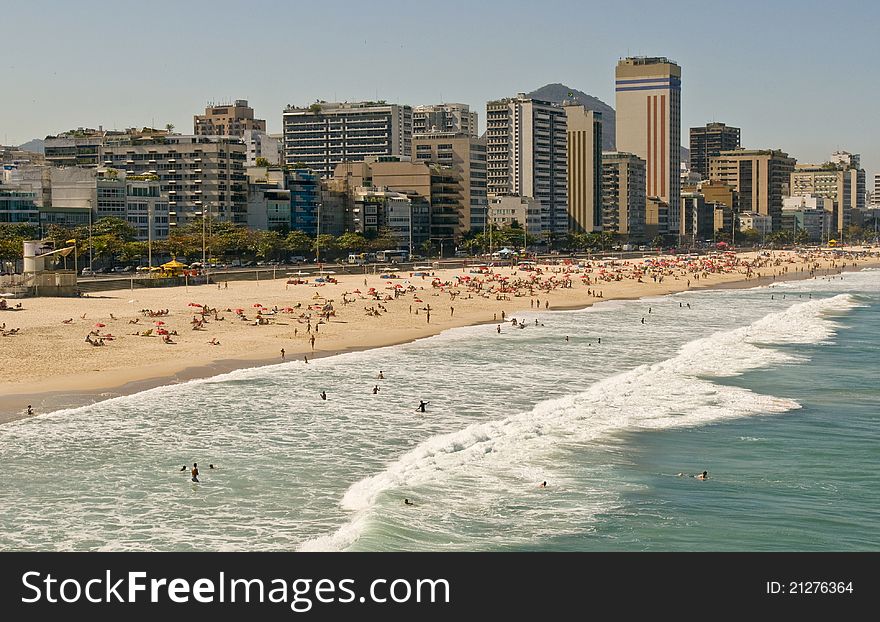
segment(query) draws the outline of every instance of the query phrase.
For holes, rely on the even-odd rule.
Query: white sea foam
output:
[[[819,343],[833,336],[836,325],[830,315],[842,313],[859,305],[850,294],[842,294],[832,298],[805,302],[766,316],[744,327],[718,333],[686,343],[675,356],[655,364],[643,365],[595,383],[583,392],[538,403],[532,410],[498,420],[474,424],[456,432],[431,437],[387,466],[385,470],[351,485],[340,502],[343,509],[353,513],[350,520],[334,533],[304,542],[299,550],[341,550],[352,546],[367,527],[380,495],[397,487],[427,485],[476,464],[509,465],[524,456],[552,451],[561,444],[583,444],[622,431],[694,426],[732,418],[783,412],[800,408],[793,400],[757,394],[747,389],[713,383],[710,378],[725,377],[794,360],[791,355],[771,347],[775,345]]]

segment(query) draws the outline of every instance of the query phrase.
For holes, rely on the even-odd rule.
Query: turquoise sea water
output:
[[[488,325],[453,330],[412,344],[248,370],[133,395],[0,426],[0,550],[880,550],[877,458],[880,435],[876,376],[880,309],[880,271],[866,271],[835,278],[786,283],[770,288],[694,292],[637,301],[608,302],[583,311],[544,313],[506,311],[528,323],[526,329]],[[203,482],[194,485],[180,467],[198,460]],[[675,475],[709,470],[708,482]],[[425,415],[414,411],[420,399],[430,402]]]

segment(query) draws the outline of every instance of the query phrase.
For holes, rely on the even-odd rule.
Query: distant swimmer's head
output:
[[[216,468],[215,467],[213,464],[209,464],[209,468],[212,469]]]

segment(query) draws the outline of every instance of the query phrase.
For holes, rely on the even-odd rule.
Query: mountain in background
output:
[[[560,83],[552,83],[539,88],[527,94],[526,96],[561,104],[565,99],[584,106],[589,110],[602,113],[603,122],[603,151],[615,151],[616,114],[613,108],[599,99],[583,92]],[[681,161],[689,165],[689,149],[681,147]],[[684,130],[681,137],[684,138]]]
[[[612,107],[595,97],[560,83],[556,83],[543,86],[527,94],[528,97],[548,101],[559,104],[566,100],[585,106],[589,110],[601,113],[603,125],[602,130],[604,151],[613,151],[615,142],[616,113]]]
[[[40,139],[34,139],[19,146],[18,145],[18,149],[35,153],[44,154],[44,140]]]

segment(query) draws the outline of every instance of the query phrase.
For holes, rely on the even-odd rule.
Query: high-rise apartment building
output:
[[[874,187],[873,192],[871,196],[871,204],[876,207],[880,207],[880,174],[875,174],[874,179]]]
[[[461,189],[461,197],[456,206],[460,216],[455,236],[459,237],[468,229],[484,230],[486,225],[486,212],[487,200],[486,183],[487,179],[486,144],[485,139],[458,133],[433,132],[425,134],[416,134],[413,138],[414,160],[418,162],[430,162],[451,167],[459,182]]]
[[[591,111],[580,105],[564,105],[567,118],[567,177],[569,221],[569,230],[576,232],[601,232],[603,219],[602,198],[602,120],[600,112]]]
[[[619,152],[602,153],[603,230],[628,236],[632,239],[641,239],[645,232],[646,189],[645,180],[646,162],[634,154]]]
[[[444,103],[442,104],[417,106],[413,108],[413,135],[435,132],[442,132],[468,135],[474,137],[478,136],[477,112],[469,110],[469,105],[458,103]]]
[[[439,246],[441,241],[450,243],[444,249],[452,250],[456,232],[462,229],[462,215],[459,210],[462,197],[461,178],[451,166],[423,162],[378,160],[373,157],[362,163],[338,165],[334,177],[338,179],[345,179],[349,188],[364,187],[382,188],[410,195],[421,196],[430,208],[430,238]]]
[[[128,175],[154,175],[159,178],[161,197],[168,199],[170,227],[201,219],[203,212],[213,219],[241,224],[247,224],[247,181],[245,173],[246,148],[240,139],[233,137],[167,135],[153,141],[140,140],[105,145],[101,150],[103,166],[123,171]]]
[[[489,195],[510,195],[536,198],[546,213],[545,230],[560,234],[568,232],[567,145],[567,116],[564,108],[549,102],[527,98],[523,93],[517,97],[487,102],[487,191]]]
[[[719,156],[721,152],[741,148],[741,132],[740,128],[729,126],[723,123],[713,122],[703,126],[690,128],[690,172],[698,174],[702,180],[709,179],[709,164],[710,158]]]
[[[859,203],[857,196],[858,190],[858,169],[842,169],[839,164],[829,163],[824,165],[798,164],[790,177],[790,193],[792,197],[803,197],[816,196],[831,200],[827,205],[832,214],[828,220],[833,231],[839,233],[851,223],[851,210],[856,208]],[[864,203],[864,197],[861,202],[863,209]]]
[[[657,197],[668,205],[668,226],[670,233],[679,231],[681,129],[680,112],[681,70],[678,64],[664,57],[629,57],[619,61],[616,68],[616,146],[618,150],[635,154],[646,161],[646,175],[647,195]]]
[[[749,150],[739,149],[723,152],[717,157],[710,159],[710,180],[733,188],[737,192],[738,202],[738,211],[751,212],[768,215],[772,218],[774,232],[781,227],[781,216],[783,197],[789,195],[790,177],[797,161],[781,150]]]
[[[266,131],[266,120],[254,119],[254,111],[248,104],[248,100],[236,100],[231,104],[209,104],[205,109],[205,115],[194,115],[194,135],[201,136],[232,136],[243,137],[245,130],[253,130]]]
[[[369,156],[410,156],[412,147],[412,108],[406,105],[390,104],[379,102],[328,103],[319,102],[303,108],[288,106],[283,113],[284,137],[284,163],[289,166],[300,165],[310,168],[324,178],[332,177],[337,164],[344,162],[361,162]]]

